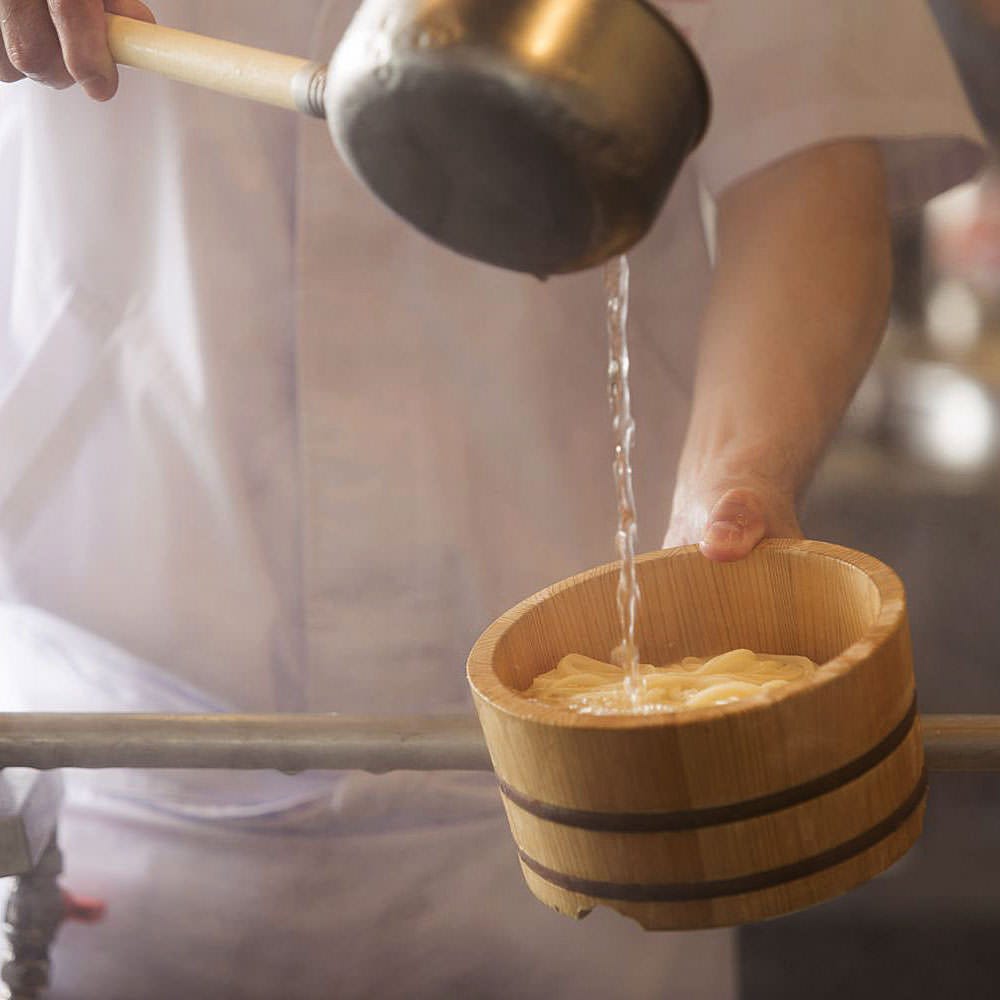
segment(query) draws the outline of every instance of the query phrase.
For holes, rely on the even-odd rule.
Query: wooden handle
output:
[[[110,53],[118,64],[153,72],[165,77],[222,93],[322,117],[322,93],[325,82],[325,66],[304,59],[287,56],[116,15],[107,14]]]

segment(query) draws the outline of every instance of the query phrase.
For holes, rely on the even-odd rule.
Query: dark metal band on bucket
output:
[[[917,705],[915,697],[904,716],[885,738],[864,754],[845,765],[820,777],[782,791],[740,802],[699,809],[659,812],[613,812],[580,810],[539,801],[520,792],[498,778],[501,794],[519,808],[546,821],[592,831],[626,833],[649,833],[684,831],[750,819],[797,805],[830,792],[862,775],[887,759],[904,741],[912,729],[917,715]]]
[[[915,787],[899,807],[883,820],[859,836],[818,854],[778,868],[725,880],[660,884],[634,884],[594,881],[553,871],[519,850],[521,862],[539,877],[559,888],[593,898],[642,903],[661,903],[701,901],[761,891],[816,874],[858,856],[896,832],[912,815],[924,800],[927,788],[927,772],[924,768]]]

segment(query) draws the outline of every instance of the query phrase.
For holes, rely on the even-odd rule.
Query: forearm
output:
[[[702,329],[692,413],[679,471],[675,511],[709,488],[714,492],[733,486],[751,486],[795,500],[801,494],[872,357],[885,325],[891,280],[890,238],[885,180],[880,155],[872,143],[851,140],[803,151],[744,180],[724,195],[719,204],[717,266]]]

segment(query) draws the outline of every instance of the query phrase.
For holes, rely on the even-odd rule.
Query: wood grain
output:
[[[109,46],[116,63],[156,73],[171,79],[233,96],[242,97],[292,110],[298,110],[293,83],[297,75],[314,65],[308,60],[284,55],[110,14],[107,17]]]
[[[605,659],[617,642],[615,602],[616,565],[601,567],[554,586],[522,603],[491,626],[474,647],[467,666],[476,706],[497,775],[510,791],[504,802],[530,887],[549,905],[574,914],[603,901],[651,928],[704,927],[760,919],[826,899],[871,877],[913,843],[922,813],[924,764],[920,726],[913,714],[914,685],[903,587],[893,572],[870,556],[820,542],[770,541],[741,563],[711,564],[693,547],[642,556],[637,567],[643,600],[636,632],[644,661],[665,664],[687,655],[709,656],[744,646],[759,652],[807,655],[822,665],[815,679],[782,687],[771,700],[648,716],[589,716],[526,699],[518,693],[570,651]],[[630,885],[625,895],[643,896],[635,887],[745,880],[770,872],[791,872],[815,858],[837,859],[817,870],[753,891],[731,893],[722,898],[639,902],[576,894],[539,876],[543,870],[580,883]],[[596,829],[566,821],[579,814],[653,817],[632,829]],[[702,817],[703,822],[655,827],[659,815]]]

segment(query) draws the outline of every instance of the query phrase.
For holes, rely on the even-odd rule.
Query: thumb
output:
[[[155,24],[155,17],[149,7],[140,0],[105,0],[105,10],[110,13],[145,21]]]
[[[765,535],[767,527],[762,503],[756,494],[744,489],[734,489],[726,492],[715,504],[710,511],[699,546],[704,556],[717,561],[730,561],[744,558]]]
[[[747,488],[735,488],[725,491],[710,510],[699,545],[702,552],[707,558],[717,561],[731,561],[745,558],[764,537],[803,537],[792,504],[788,501],[768,503],[759,491]]]

